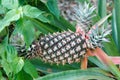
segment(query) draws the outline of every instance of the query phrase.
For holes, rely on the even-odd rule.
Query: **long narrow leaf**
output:
[[[120,7],[120,0],[114,0],[115,9],[115,13],[113,10],[113,20],[112,24],[113,22],[112,30],[113,28],[113,34],[114,32],[113,36],[119,50],[120,52],[120,9],[119,11]]]
[[[89,70],[91,69],[85,71],[83,70],[72,70],[58,73],[48,75],[37,79],[38,80],[115,80],[111,78],[110,78],[104,75],[106,74],[102,73],[101,74],[101,70],[99,73],[99,70],[95,71],[94,69]]]
[[[105,17],[107,15],[107,11],[106,6],[107,8],[106,4],[106,0],[98,0],[98,13],[101,18]],[[104,26],[107,26],[107,21],[105,21]]]

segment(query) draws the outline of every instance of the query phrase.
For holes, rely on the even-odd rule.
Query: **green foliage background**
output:
[[[67,64],[63,66],[64,65],[55,65],[57,64],[50,65],[49,63],[45,63],[38,59],[27,60],[22,57],[18,57],[18,54],[16,48],[9,43],[10,41],[10,37],[15,34],[20,33],[22,34],[24,38],[24,42],[26,43],[26,48],[28,48],[31,44],[38,36],[36,38],[36,35],[52,33],[59,31],[61,32],[62,31],[70,29],[70,30],[75,31],[75,27],[69,22],[64,19],[60,14],[60,12],[57,5],[57,0],[0,0],[0,51],[0,80],[57,80],[55,79],[62,80],[84,80],[92,79],[97,80],[115,80],[114,78],[120,79],[118,78],[120,76],[116,76],[117,73],[112,75],[111,73],[116,69],[113,66],[113,70],[110,71],[107,66],[101,63],[98,59],[94,57],[90,57],[89,60],[88,70],[81,70],[79,69],[80,65],[80,63]],[[120,0],[114,0],[114,8],[112,12],[112,33],[113,35],[108,36],[111,42],[107,43],[103,43],[105,47],[104,48],[104,52],[105,50],[107,54],[111,56],[120,56],[120,48],[119,43],[120,45],[120,34],[119,36],[120,30],[120,26],[119,22],[120,16],[120,10],[119,12],[120,6]],[[106,4],[106,0],[98,0],[99,5],[98,6],[98,13],[95,14],[101,18],[105,17],[107,15]],[[107,20],[104,24],[104,26],[107,26]],[[14,28],[11,32],[11,24]],[[78,0],[78,1],[83,2],[84,2],[84,0]],[[94,20],[93,19],[94,23],[96,23],[96,20]],[[85,0],[86,1],[89,2],[89,0]]]

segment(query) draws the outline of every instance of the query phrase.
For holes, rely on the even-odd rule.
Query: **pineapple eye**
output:
[[[79,38],[77,38],[76,42],[79,44],[81,41],[81,39]]]
[[[54,43],[51,39],[50,44],[51,47]]]
[[[45,44],[44,48],[47,49],[49,47],[48,44]]]

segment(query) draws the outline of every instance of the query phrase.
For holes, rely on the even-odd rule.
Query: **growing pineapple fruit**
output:
[[[80,59],[83,58],[87,51],[87,49],[93,49],[97,46],[100,46],[97,44],[99,44],[106,39],[104,37],[97,35],[98,39],[94,38],[95,37],[91,37],[87,38],[84,34],[83,36],[80,32],[64,31],[66,32],[58,33],[50,34],[45,36],[41,38],[37,41],[34,42],[28,50],[26,57],[29,58],[36,57],[40,57],[43,61],[51,63],[55,63],[60,64],[60,63],[64,64],[67,63],[80,62]],[[91,44],[94,43],[94,40],[96,44]],[[107,32],[106,35],[108,34]],[[100,36],[100,40],[99,38]]]
[[[64,65],[66,63],[80,62],[82,58],[84,58],[85,57],[88,50],[89,49],[94,49],[99,46],[100,48],[101,46],[101,42],[106,41],[108,40],[106,38],[105,40],[106,34],[107,36],[110,32],[110,30],[101,32],[105,34],[105,35],[97,33],[95,33],[93,32],[98,30],[94,29],[90,31],[92,32],[89,34],[87,33],[89,28],[85,28],[80,26],[77,27],[76,28],[76,32],[68,31],[66,31],[59,33],[60,32],[56,33],[50,34],[40,38],[38,40],[33,42],[33,43],[30,47],[26,52],[27,53],[25,57],[28,58],[38,57],[42,59],[43,61],[51,63],[62,64]],[[91,19],[91,15],[94,10],[90,8],[91,9],[88,9],[88,6],[87,9],[88,10],[91,12],[86,18],[83,18],[81,22],[81,19],[78,19],[79,16],[80,18],[84,16],[85,17],[87,15],[82,15],[78,13],[76,13],[75,17],[73,17],[80,21],[77,23],[82,23],[84,19],[87,19],[88,16],[90,20]],[[21,51],[21,52],[25,52],[23,51],[25,50]],[[84,20],[85,21],[87,21],[88,20]],[[87,11],[85,12],[87,13]],[[86,6],[86,3],[85,4]]]
[[[67,31],[60,33],[56,33],[48,35],[35,42],[35,44],[30,47],[32,47],[32,51],[31,48],[29,52],[31,52],[25,57],[35,57],[36,55],[41,57],[43,61],[44,60],[46,62],[55,63],[59,64],[60,63],[65,64],[67,61],[67,63],[78,62],[80,61],[80,57],[84,56],[85,52],[86,54],[87,47],[88,47],[84,37],[83,38],[82,34],[71,32],[73,31]]]

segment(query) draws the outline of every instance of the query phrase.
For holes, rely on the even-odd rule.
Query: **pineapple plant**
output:
[[[26,21],[21,22],[25,25],[19,25],[20,28],[26,28],[21,30],[25,32],[25,34],[22,33],[22,37],[21,35],[22,40],[20,40],[18,38],[14,37],[13,39],[11,38],[13,42],[11,43],[18,49],[18,53],[26,57],[27,58],[32,58],[37,57],[42,60],[36,59],[30,60],[36,67],[38,71],[38,75],[40,70],[40,73],[40,79],[37,80],[42,80],[47,79],[52,80],[58,78],[61,80],[61,76],[63,80],[73,79],[83,79],[83,77],[91,79],[112,80],[116,79],[120,79],[119,74],[120,74],[118,69],[114,64],[119,64],[120,62],[120,57],[113,57],[107,56],[105,52],[101,49],[100,48],[104,46],[105,51],[108,51],[105,49],[107,45],[103,45],[100,43],[105,42],[109,42],[106,38],[107,35],[110,34],[111,30],[102,28],[103,29],[100,28],[98,24],[90,28],[92,19],[95,16],[91,17],[92,14],[86,16],[86,12],[79,14],[77,12],[77,8],[79,11],[79,6],[78,8],[76,5],[74,9],[74,6],[72,9],[76,15],[75,15],[69,17],[72,18],[77,22],[76,31],[76,32],[71,31],[66,29],[69,28],[64,25],[66,28],[65,31],[61,32],[57,32],[43,36],[36,40],[31,44],[32,40],[33,41],[33,35],[32,35],[28,33],[32,33],[31,29],[28,29],[29,26],[33,27],[30,23],[31,21],[35,22],[32,19],[28,24]],[[35,71],[35,68],[33,68],[32,64],[30,64],[29,60],[25,60],[21,57],[18,57],[17,54],[16,49],[12,46],[8,44],[11,42],[9,37],[7,37],[1,45],[0,43],[0,58],[2,58],[0,62],[1,66],[0,73],[1,75],[1,71],[4,78],[4,74],[6,79],[15,79],[19,80],[28,79],[33,79],[37,78],[37,71]],[[53,74],[52,75],[48,77],[43,74],[41,74],[42,73],[47,73],[63,71],[65,70],[78,69],[79,64],[71,64],[72,63],[77,62],[81,62],[81,68],[86,68],[87,64],[87,57],[91,56],[95,56],[96,57],[91,57],[88,59],[94,59],[91,62],[93,61],[93,63],[96,62],[95,64],[101,68],[106,70],[107,69],[108,71],[102,74],[105,74],[100,76],[101,72],[101,69],[98,70],[95,65],[91,65],[95,67],[95,68],[92,69],[90,68],[86,70],[75,70],[59,73],[61,74],[57,73],[57,75]],[[54,65],[44,64],[41,60],[45,61],[46,62],[59,64],[63,64],[64,66],[59,65],[59,66]],[[33,12],[30,10],[27,16],[31,16],[33,18],[32,14],[29,13],[33,13],[35,8],[36,7],[32,8]],[[52,31],[46,30],[46,32],[42,32],[42,30],[40,30],[41,32],[45,34],[49,31],[49,32],[53,32],[57,30]],[[18,44],[21,44],[21,41],[24,42],[24,41],[26,42],[21,45],[17,45],[16,46],[16,42],[18,42]],[[98,59],[102,62],[101,64],[96,60]],[[12,34],[8,34],[8,36],[15,36]],[[19,19],[23,19],[25,14],[24,15]],[[19,27],[15,25],[15,29]],[[20,74],[24,74],[25,78]],[[12,18],[9,22],[13,21],[13,19]],[[88,6],[90,4],[84,3]],[[50,6],[54,4],[52,2],[49,3],[52,3]],[[82,8],[84,12],[84,8],[80,7],[81,9]],[[26,6],[30,9],[30,6]],[[19,50],[19,46],[21,49],[23,50]],[[52,29],[53,28],[48,26],[48,27]],[[70,27],[73,27],[71,26],[68,27],[72,30]],[[82,15],[81,17],[76,17],[79,16]],[[18,22],[20,21],[16,20],[14,20]],[[22,46],[25,44],[26,44],[26,46]],[[43,76],[44,77],[42,79],[41,76]],[[90,20],[85,20],[85,19],[89,19]],[[27,47],[30,45],[30,48]],[[64,1],[68,1],[70,0],[66,0]],[[17,33],[20,31],[16,31]],[[115,53],[114,51],[113,49],[113,53]],[[60,19],[61,21],[62,22],[62,19]],[[65,24],[66,22],[63,21]],[[58,27],[59,25],[56,24]],[[44,24],[43,26],[40,27],[44,27]],[[19,33],[18,36],[16,37],[19,37]],[[8,19],[3,20],[4,21]],[[40,25],[41,24],[37,25],[40,26]],[[29,32],[26,31],[30,30],[29,31]],[[16,41],[17,38],[18,41]],[[110,51],[106,52],[109,53],[109,52]],[[109,55],[113,56],[110,54],[109,54]],[[68,63],[70,63],[69,64],[65,64]],[[93,76],[93,78],[90,77]],[[21,7],[24,9],[22,6]],[[31,38],[32,38],[32,39],[28,39]],[[105,43],[108,44],[110,43]],[[25,53],[23,54],[20,53]],[[117,60],[118,62],[115,61]],[[45,79],[44,76],[46,77]]]
[[[76,12],[72,18],[77,21],[76,32],[70,31],[58,32],[52,34],[46,35],[43,37],[41,37],[37,40],[33,42],[33,43],[27,51],[21,50],[23,51],[18,51],[21,53],[26,52],[25,57],[28,58],[40,57],[43,61],[48,62],[52,64],[52,63],[61,64],[69,63],[70,64],[74,62],[78,62],[82,61],[81,69],[82,68],[86,68],[87,66],[87,60],[88,54],[86,53],[90,53],[90,51],[95,49],[97,47],[102,47],[102,43],[103,41],[107,42],[109,41],[105,38],[109,33],[110,35],[111,30],[103,30],[100,33],[98,27],[94,28],[92,26],[91,30],[88,25],[90,24],[92,17],[94,17],[93,12],[96,9],[93,6],[89,8],[89,4],[85,3],[83,7],[81,6],[72,8]],[[80,26],[81,24],[85,26]],[[81,5],[80,3],[79,5]],[[81,10],[82,8],[82,12]],[[88,13],[89,11],[89,15]],[[78,10],[80,11],[77,11]]]

